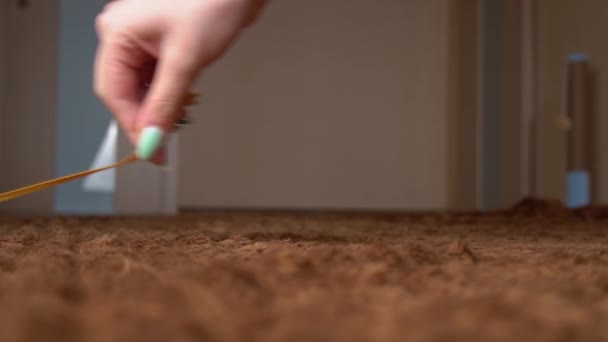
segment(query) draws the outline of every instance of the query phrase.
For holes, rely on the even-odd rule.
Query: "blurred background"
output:
[[[163,170],[141,162],[115,170],[115,192],[99,193],[83,189],[83,179],[1,204],[2,213],[53,214],[169,214],[194,209],[397,210],[495,209],[506,207],[525,197],[548,197],[568,201],[569,138],[574,120],[567,120],[568,108],[594,120],[581,134],[592,142],[579,149],[591,156],[583,171],[590,174],[588,204],[600,204],[608,201],[608,183],[601,176],[608,166],[608,155],[602,154],[608,97],[604,95],[608,50],[604,37],[608,29],[608,2],[597,0],[353,0],[309,1],[285,0],[271,2],[258,23],[243,35],[226,56],[203,74],[195,89],[203,94],[202,103],[192,110],[193,122],[172,139],[170,168]],[[0,0],[0,192],[89,168],[101,146],[112,117],[92,92],[92,68],[97,43],[93,20],[105,4],[104,0]],[[574,54],[586,62],[588,78],[574,91],[568,81],[568,60]],[[116,151],[118,159],[133,151],[121,134]]]

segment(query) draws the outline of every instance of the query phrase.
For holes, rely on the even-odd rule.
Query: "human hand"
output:
[[[94,70],[94,84],[95,92],[113,114],[131,142],[136,146],[136,153],[139,158],[161,164],[165,162],[164,142],[177,121],[185,115],[183,106],[192,85],[203,69],[222,56],[234,42],[241,31],[255,20],[266,2],[265,0],[115,0],[108,4],[97,18],[96,25],[99,41]]]

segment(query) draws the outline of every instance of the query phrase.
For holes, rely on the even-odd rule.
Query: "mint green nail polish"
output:
[[[162,145],[164,138],[164,134],[163,130],[158,127],[148,127],[142,130],[136,150],[136,154],[138,158],[145,160],[151,159]]]

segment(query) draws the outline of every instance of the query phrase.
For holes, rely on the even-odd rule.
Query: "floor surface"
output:
[[[550,201],[526,200],[506,211],[489,213],[349,214],[278,213],[186,213],[176,218],[99,218],[69,217],[34,218],[0,217],[0,341],[427,341],[598,341],[608,339],[608,209],[569,211]]]

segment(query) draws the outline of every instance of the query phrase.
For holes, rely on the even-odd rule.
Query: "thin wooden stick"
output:
[[[131,155],[116,163],[103,167],[80,172],[54,179],[42,182],[0,194],[0,202],[4,202],[19,197],[51,187],[93,174],[99,172],[125,165],[140,159],[134,154]],[[199,93],[190,93],[186,95],[185,102],[185,106],[189,106],[198,104]]]
[[[42,182],[4,193],[0,194],[0,202],[6,201],[48,188],[54,186],[80,178],[99,172],[124,165],[138,160],[137,156],[134,154],[114,164],[95,169],[80,172],[54,179]]]

